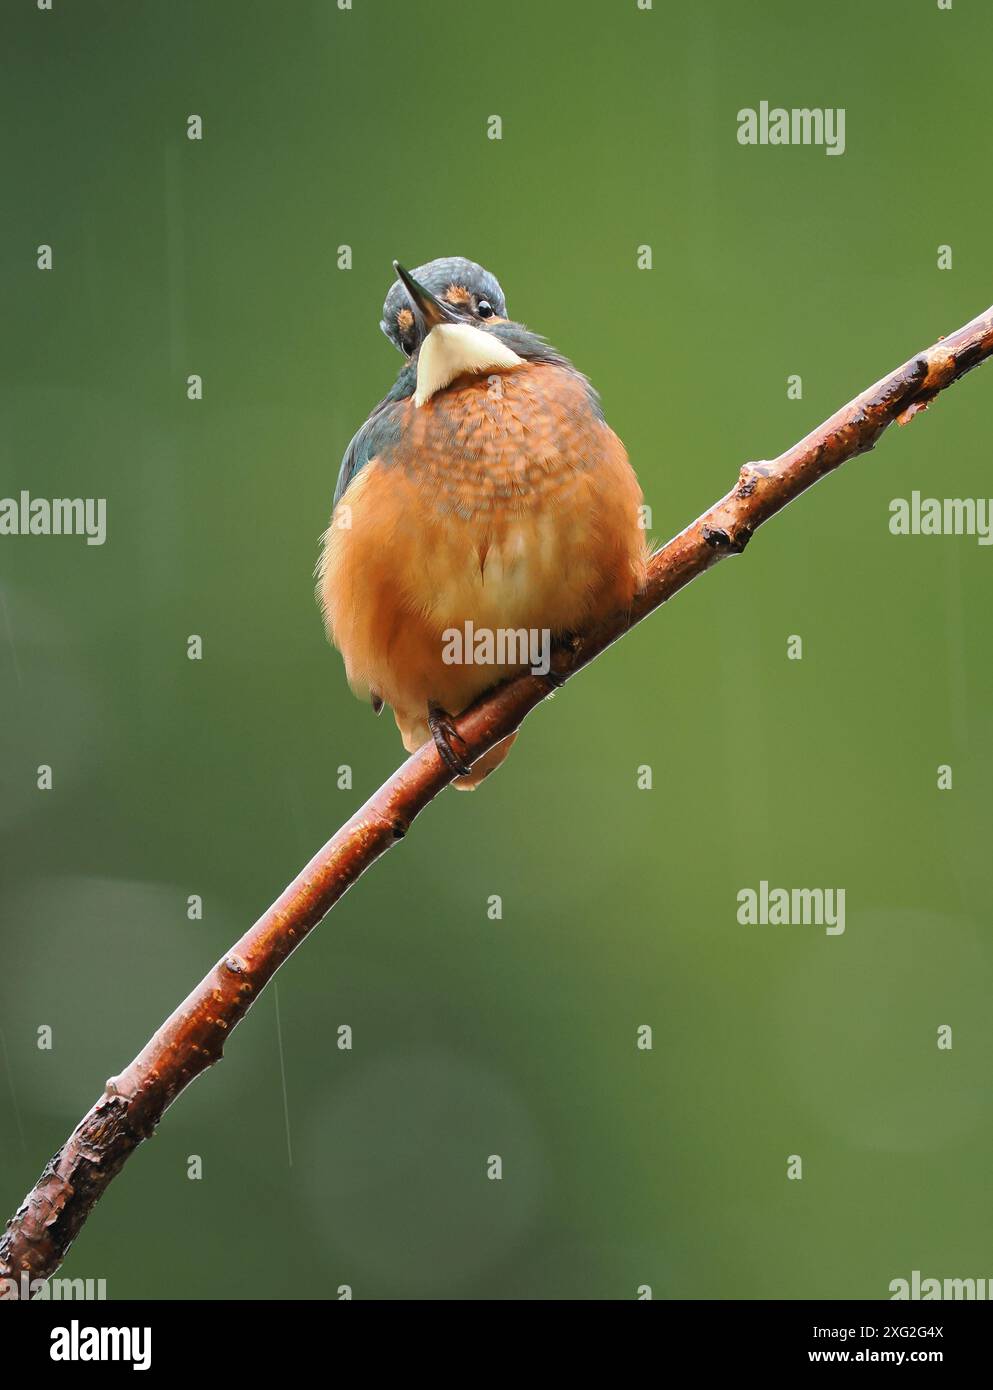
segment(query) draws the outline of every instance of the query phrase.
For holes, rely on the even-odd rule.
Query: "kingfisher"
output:
[[[525,668],[521,649],[491,641],[489,664],[452,644],[453,634],[544,633],[559,641],[628,606],[645,579],[647,556],[641,489],[620,440],[606,422],[598,395],[585,376],[543,338],[509,317],[503,290],[494,275],[470,259],[446,256],[407,271],[397,262],[379,326],[406,360],[392,388],[356,433],[344,453],[317,570],[319,596],[328,636],[343,655],[348,683],[377,712],[390,705],[405,748],[412,753],[431,737],[458,790],[472,790],[505,759],[518,734],[510,734],[469,766],[453,719],[488,688]]]

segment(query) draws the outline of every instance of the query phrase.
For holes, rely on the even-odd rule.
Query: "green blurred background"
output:
[[[912,0],[666,4],[641,12],[633,0],[372,3],[62,3],[4,0],[1,97],[4,159],[1,494],[106,496],[110,537],[101,549],[71,538],[0,539],[0,772],[3,875],[0,897],[0,1204],[11,1211],[81,1114],[197,979],[400,759],[396,730],[351,697],[313,601],[312,571],[344,445],[401,365],[377,327],[392,262],[464,253],[499,274],[513,314],[546,335],[592,377],[639,473],[663,539],[728,489],[745,459],[774,456],[864,386],[989,304],[991,7]],[[225,1061],[184,1095],[99,1204],[62,1273],[107,1278],[111,1297],[355,1297],[632,1298],[647,1283],[657,1298],[886,1297],[893,1277],[991,1275],[991,1212],[991,553],[970,537],[893,538],[887,508],[898,495],[989,496],[993,374],[980,373],[775,519],[746,553],[693,586],[532,716],[508,765],[470,799],[447,792],[290,961],[230,1043]],[[736,894],[760,881],[847,889],[847,932],[738,925]],[[847,153],[737,145],[737,110],[771,104],[847,108]],[[953,765],[953,791],[936,790],[937,764]],[[53,245],[54,271],[35,269],[40,243]],[[203,376],[204,400],[186,400],[188,374]],[[203,661],[186,659],[188,634],[203,635]],[[803,1156],[803,1181],[786,1181],[788,1155]],[[204,140],[186,139],[188,114],[203,116]],[[953,1026],[953,1051],[936,1050],[938,1025]],[[486,1180],[488,1155],[503,1156],[503,1181]],[[53,765],[54,789],[36,790],[40,763]],[[803,661],[786,660],[790,634],[804,637]],[[652,1052],[634,1046],[640,1024],[654,1028]],[[489,115],[503,116],[502,142],[485,138]],[[503,921],[487,920],[489,895],[503,895]]]

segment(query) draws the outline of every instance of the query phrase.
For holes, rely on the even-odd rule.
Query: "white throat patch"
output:
[[[467,373],[480,373],[493,368],[505,368],[522,364],[523,360],[497,337],[468,324],[446,324],[437,324],[430,332],[421,347],[418,359],[416,389],[414,397],[415,406],[420,407],[438,391],[450,384],[457,376]]]

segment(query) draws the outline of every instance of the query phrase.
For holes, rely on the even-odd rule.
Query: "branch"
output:
[[[103,1094],[45,1169],[0,1238],[0,1281],[0,1298],[21,1296],[27,1282],[53,1275],[97,1201],[136,1147],[153,1132],[166,1109],[196,1076],[220,1059],[226,1039],[278,968],[364,871],[404,836],[417,815],[453,778],[430,742],[414,753],[323,847],[271,907],[206,976],[119,1076],[108,1081]],[[553,654],[553,680],[526,673],[486,694],[456,720],[471,762],[518,727],[524,718],[557,685],[583,667],[649,613],[727,555],[741,552],[758,527],[845,460],[868,451],[892,421],[906,422],[944,389],[993,353],[993,307],[870,387],[808,436],[772,462],[746,463],[733,490],[651,557],[646,585],[631,607]]]

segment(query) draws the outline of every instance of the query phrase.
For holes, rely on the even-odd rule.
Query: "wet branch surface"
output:
[[[168,1106],[202,1072],[220,1059],[227,1039],[282,963],[360,876],[406,834],[416,816],[453,778],[430,742],[414,753],[320,850],[269,909],[199,983],[125,1070],[107,1082],[103,1093],[50,1162],[0,1236],[0,1280],[31,1281],[52,1276],[102,1194],[140,1143],[151,1135]],[[470,763],[519,726],[524,717],[555,688],[683,587],[730,554],[741,552],[757,528],[826,474],[870,448],[892,421],[906,422],[943,390],[993,353],[993,307],[873,385],[776,460],[744,464],[734,489],[652,556],[646,586],[628,611],[581,635],[552,657],[553,678],[525,674],[484,695],[455,721]],[[0,1298],[19,1297],[19,1291],[0,1283]]]

